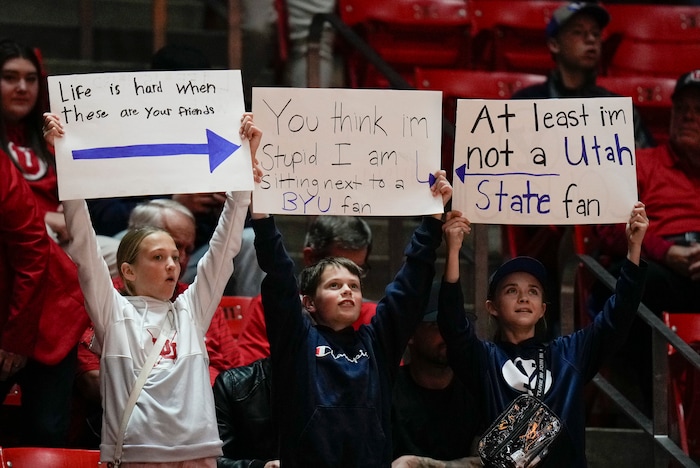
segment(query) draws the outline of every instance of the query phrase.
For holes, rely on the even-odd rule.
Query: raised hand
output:
[[[44,120],[44,124],[42,129],[44,138],[46,142],[50,147],[54,146],[56,136],[57,137],[62,137],[65,132],[61,122],[58,115],[48,112],[43,114]]]
[[[256,183],[260,183],[262,180],[263,171],[255,155],[259,146],[262,136],[262,132],[255,124],[253,118],[253,114],[249,112],[245,112],[241,120],[240,135],[242,140],[248,139],[250,146],[251,158],[252,162],[254,179]]]

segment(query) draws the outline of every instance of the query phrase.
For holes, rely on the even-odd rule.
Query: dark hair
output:
[[[305,239],[305,247],[310,247],[314,252],[314,258],[319,259],[329,256],[333,247],[338,247],[350,250],[359,250],[367,247],[367,254],[370,254],[372,243],[372,233],[368,224],[362,219],[358,217],[344,216],[321,215],[317,217],[309,227]]]
[[[43,124],[43,113],[48,110],[48,95],[46,75],[36,51],[30,47],[25,46],[11,39],[1,39],[0,44],[0,69],[4,67],[6,62],[12,59],[21,58],[30,61],[36,69],[38,76],[38,92],[37,101],[30,113],[24,118],[27,134],[27,142],[32,148],[40,159],[53,166],[55,162],[53,155],[48,149],[44,139],[42,130]],[[9,138],[5,121],[0,112],[0,143],[4,151],[9,152]]]
[[[363,271],[355,262],[343,257],[326,257],[321,259],[316,263],[302,270],[300,276],[300,291],[302,295],[314,296],[322,275],[327,267],[332,267],[345,268],[352,274],[358,277],[360,284],[362,290],[362,279]]]

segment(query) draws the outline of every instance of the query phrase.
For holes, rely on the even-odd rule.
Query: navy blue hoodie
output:
[[[442,233],[441,221],[427,216],[416,230],[405,251],[406,261],[392,282],[386,287],[385,297],[378,302],[375,316],[370,323],[355,331],[351,327],[338,331],[322,326],[315,326],[303,311],[293,264],[286,251],[273,217],[253,221],[255,244],[259,265],[267,274],[261,286],[261,292],[270,347],[273,379],[272,397],[273,407],[280,422],[280,462],[285,468],[302,467],[369,467],[390,467],[392,460],[391,413],[392,385],[397,373],[403,352],[426,307],[435,271],[436,250],[440,245]]]
[[[639,305],[646,271],[646,265],[639,267],[626,260],[616,286],[616,290],[590,325],[569,335],[557,338],[547,345],[533,338],[516,345],[502,341],[493,342],[479,339],[464,312],[462,293],[459,283],[443,283],[440,293],[438,323],[448,348],[448,359],[455,372],[470,388],[483,409],[485,422],[493,422],[518,395],[536,387],[538,350],[545,345],[545,364],[546,370],[543,402],[561,418],[564,428],[553,449],[538,468],[581,468],[587,466],[585,455],[585,406],[583,396],[584,386],[594,377],[606,357],[611,356],[624,341],[632,323]]]

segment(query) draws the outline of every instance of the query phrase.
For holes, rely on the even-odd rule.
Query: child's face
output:
[[[317,323],[336,330],[340,330],[349,326],[359,318],[362,300],[362,294],[360,284],[360,279],[345,268],[334,266],[328,266],[323,272],[319,281],[314,297],[304,296],[304,305],[313,316]]]
[[[145,237],[141,243],[136,261],[130,264],[126,263],[122,265],[124,276],[131,284],[135,295],[149,296],[162,300],[169,300],[173,294],[178,279],[180,274],[179,253],[171,236],[164,232],[156,232]]]
[[[511,331],[520,334],[534,334],[536,323],[541,319],[545,312],[546,306],[543,295],[543,288],[539,281],[531,274],[524,272],[515,272],[506,276],[497,287],[493,300],[487,301],[487,308],[490,314],[497,318],[500,327],[506,332]]]

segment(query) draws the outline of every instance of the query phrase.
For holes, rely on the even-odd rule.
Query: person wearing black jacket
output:
[[[230,369],[218,375],[213,388],[219,432],[223,445],[223,456],[218,459],[217,468],[279,468],[277,445],[277,425],[271,409],[271,376],[269,358],[263,358],[248,365]]]

